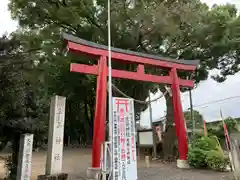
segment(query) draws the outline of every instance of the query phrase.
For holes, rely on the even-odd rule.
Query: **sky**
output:
[[[215,103],[194,108],[201,113],[206,121],[212,121],[220,119],[220,109],[222,109],[223,115],[225,118],[230,116],[235,117],[240,117],[240,93],[239,89],[240,83],[240,73],[233,76],[229,76],[227,80],[223,83],[217,83],[210,78],[207,80],[200,83],[197,88],[192,91],[193,105],[195,106],[222,99],[230,97],[238,96],[238,97],[217,103]],[[17,29],[17,22],[12,20],[7,6],[9,0],[1,0],[0,7],[0,35],[4,33],[9,33]],[[156,102],[152,103],[153,121],[161,117],[165,116],[166,107],[165,106],[165,100],[161,99]],[[203,0],[201,1],[207,3],[210,7],[214,4],[218,4],[233,3],[240,9],[240,0]],[[146,109],[141,115],[141,120],[140,124],[143,126],[150,126],[149,109]],[[189,94],[184,92],[181,96],[184,111],[189,108]],[[151,98],[158,97],[159,93],[150,96]],[[211,74],[217,73],[213,71],[209,73]]]
[[[222,83],[218,83],[209,77],[208,80],[199,83],[199,85],[192,92],[193,106],[197,106],[194,109],[199,111],[203,116],[204,120],[208,122],[215,121],[221,119],[220,112],[220,108],[222,112],[223,118],[232,117],[240,117],[240,93],[239,89],[240,85],[240,72],[232,76],[229,76],[227,80]],[[152,113],[153,121],[155,121],[161,117],[164,117],[166,114],[166,110],[165,99],[161,99],[151,104],[152,108]],[[240,0],[202,0],[202,2],[207,3],[211,8],[215,4],[224,4],[228,3],[235,4],[240,11]],[[140,121],[140,125],[146,127],[150,127],[150,117],[149,108],[147,108],[141,115]],[[182,105],[184,111],[190,107],[189,94],[188,92],[181,94]],[[156,95],[151,94],[151,99],[155,99],[155,98],[159,97],[160,93],[154,94]],[[210,102],[214,102],[220,100],[228,98],[227,100],[215,103],[207,104]],[[209,76],[213,75],[217,73],[217,71],[211,71]],[[207,105],[201,105],[205,103]]]
[[[17,22],[12,20],[10,14],[10,12],[8,10],[8,0],[0,0],[1,1],[0,6],[0,35],[4,33],[8,32],[8,33],[13,31],[17,29]]]
[[[240,0],[200,0],[203,2],[208,4],[209,7],[210,5],[210,7],[215,4],[224,4],[228,3],[235,4],[239,9],[240,7]]]

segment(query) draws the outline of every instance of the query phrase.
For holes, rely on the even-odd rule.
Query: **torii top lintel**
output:
[[[192,71],[196,70],[199,60],[179,60],[162,57],[160,56],[141,53],[112,47],[111,49],[112,53],[112,58],[124,61],[132,62],[133,63],[150,65],[162,67],[167,68],[175,68],[181,70],[188,71]],[[74,36],[66,33],[63,33],[63,39],[68,42],[67,43],[69,50],[74,51],[81,52],[98,56],[103,56],[107,57],[108,55],[108,48],[107,46],[91,42]]]

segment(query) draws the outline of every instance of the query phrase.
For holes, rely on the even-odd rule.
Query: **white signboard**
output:
[[[112,172],[113,180],[137,180],[137,174],[136,147],[135,124],[134,107],[134,103],[132,99],[125,98],[121,98],[113,97],[113,110],[112,143],[112,150],[113,170]]]
[[[30,180],[31,176],[31,170],[32,154],[33,138],[33,134],[25,134],[21,135],[20,143],[20,147],[18,160],[19,162],[17,172],[17,180]]]
[[[153,137],[152,133],[154,132],[151,131],[147,131],[143,132],[139,132],[139,145],[151,145],[152,147],[153,143]]]
[[[58,96],[54,96],[52,100],[51,99],[50,116],[49,128],[48,145],[47,159],[46,170],[46,174],[49,175],[54,174],[58,174],[62,172],[62,166],[63,146],[64,131],[65,111],[65,106],[66,98],[64,97]]]

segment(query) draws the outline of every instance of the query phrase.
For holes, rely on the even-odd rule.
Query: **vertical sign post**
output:
[[[64,130],[65,112],[65,108],[66,98],[64,97],[59,96],[55,96],[51,99],[50,116],[49,128],[48,143],[47,159],[46,168],[46,175],[58,174],[62,173],[62,165],[63,145]]]
[[[113,180],[137,180],[137,171],[136,150],[135,121],[134,108],[134,104],[133,99],[124,98],[120,98],[114,97],[113,100],[113,123],[112,130],[113,128],[112,135],[112,168],[113,166],[112,172]]]
[[[18,161],[17,174],[17,180],[30,180],[31,178],[31,170],[32,154],[33,138],[33,134],[22,134],[20,138],[20,145]]]

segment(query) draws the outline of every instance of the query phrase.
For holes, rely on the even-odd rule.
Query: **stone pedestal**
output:
[[[149,159],[152,160],[152,156],[151,147],[147,146],[148,147],[140,147],[142,146],[138,147],[138,160],[145,160],[145,156],[149,156]]]
[[[181,169],[189,169],[190,167],[187,160],[182,160],[178,159],[177,162],[177,167]]]
[[[99,168],[94,168],[90,167],[87,169],[86,176],[88,177],[85,177],[89,180],[92,179],[90,180],[95,180],[100,179],[101,173],[101,169]]]
[[[145,165],[148,169],[150,166],[150,161],[149,156],[145,156]]]
[[[61,174],[51,175],[39,175],[37,179],[38,180],[67,180],[68,178],[68,174],[64,173],[59,173]]]

